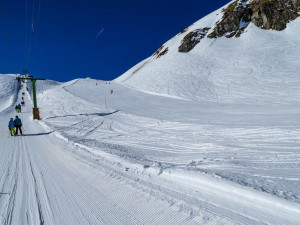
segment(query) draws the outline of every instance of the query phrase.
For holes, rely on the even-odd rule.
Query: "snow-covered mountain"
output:
[[[182,31],[163,45],[151,56],[135,66],[114,81],[145,91],[165,95],[171,95],[196,100],[259,104],[270,103],[294,103],[299,101],[300,93],[300,78],[299,74],[300,68],[299,58],[300,46],[300,18],[296,19],[300,14],[300,0],[275,0],[271,1],[259,0],[235,0],[196,22]]]

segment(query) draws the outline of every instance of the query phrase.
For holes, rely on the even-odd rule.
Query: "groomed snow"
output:
[[[298,188],[300,179],[299,146],[299,105],[290,105],[284,108],[277,105],[257,106],[250,104],[198,103],[140,92],[114,82],[99,81],[88,79],[78,79],[40,93],[38,98],[43,120],[39,123],[56,138],[73,146],[72,154],[91,165],[95,163],[121,179],[138,186],[145,192],[156,190],[153,198],[162,198],[162,194],[171,205],[183,204],[187,211],[193,214],[193,219],[184,223],[196,222],[215,221],[222,217],[227,219],[230,224],[238,222],[245,223],[266,223],[273,224],[279,221],[284,224],[297,224],[299,220],[299,192]]]
[[[154,188],[149,187],[135,180],[119,174],[101,162],[102,158],[85,151],[81,148],[74,146],[74,142],[61,139],[57,131],[50,131],[36,121],[32,121],[30,100],[27,94],[24,95],[26,105],[18,115],[23,120],[23,136],[11,137],[8,134],[7,124],[10,117],[15,116],[13,107],[9,108],[0,114],[0,144],[1,148],[0,155],[0,224],[67,224],[164,224],[196,224],[203,221],[202,217],[212,223],[230,223],[229,219],[202,210],[200,215],[191,215],[193,207],[183,202],[175,202],[169,197]],[[19,92],[17,103],[21,100],[22,92],[26,92],[25,87]],[[51,102],[47,108],[41,107],[41,111],[51,111]],[[66,100],[74,100],[75,98],[66,94]],[[77,104],[85,102],[77,100]],[[59,92],[55,97],[60,97]],[[90,107],[93,104],[85,104]],[[63,110],[59,113],[64,112],[68,112]]]
[[[251,224],[298,224],[300,219],[299,192],[300,171],[299,160],[299,104],[281,107],[277,105],[255,106],[247,104],[202,103],[149,94],[132,89],[114,82],[97,81],[90,79],[79,79],[64,84],[48,85],[46,81],[40,81],[38,85],[48,90],[39,89],[38,102],[41,113],[42,121],[32,121],[30,95],[25,90],[26,84],[19,93],[18,101],[20,101],[21,93],[25,92],[26,106],[20,116],[23,121],[25,137],[8,137],[7,120],[15,114],[12,106],[0,114],[1,136],[0,142],[1,148],[0,201],[1,223],[10,224],[37,224],[42,222],[46,224],[164,224],[234,224],[238,223]],[[16,81],[11,79],[11,87],[16,86]]]

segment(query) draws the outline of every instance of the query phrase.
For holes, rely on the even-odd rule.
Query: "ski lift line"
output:
[[[36,51],[38,43],[38,39],[39,37],[38,32],[40,17],[41,1],[43,0],[39,0],[38,5],[37,20],[34,35],[35,33],[35,39],[33,49],[33,51]]]
[[[27,61],[27,65],[26,67],[28,72],[31,66],[31,62],[32,54],[37,45],[37,36],[34,40],[34,34],[36,37],[36,33],[38,29],[40,18],[41,0],[34,0],[33,2],[31,20],[31,31],[29,41],[28,52]],[[36,17],[36,21],[35,19]]]
[[[32,23],[34,20],[34,16],[35,8],[35,4],[36,0],[34,0],[33,3],[32,16]]]
[[[5,22],[5,18],[3,13],[1,1],[0,2],[0,15],[1,21],[3,28],[5,38],[7,43],[9,54],[10,55],[12,64],[13,70],[16,69],[16,66],[13,54],[13,52],[11,47],[11,43],[8,35],[7,27]]]
[[[32,31],[30,36],[29,43],[28,51],[27,64],[27,68],[26,66],[27,71],[29,71],[30,61],[31,52],[32,46],[31,48],[32,44],[32,34],[33,36]],[[31,26],[32,26],[34,19],[35,5],[35,1],[37,0],[34,0],[33,3],[31,21]]]
[[[41,3],[42,0],[39,0],[39,4],[38,8],[37,19],[36,31],[38,31],[39,23],[40,19],[40,15]]]
[[[25,5],[26,3],[25,9],[26,7],[26,15],[25,13],[26,19],[25,17],[26,24],[25,28],[26,36],[26,53],[29,53],[27,52],[28,48],[28,0],[26,0]]]

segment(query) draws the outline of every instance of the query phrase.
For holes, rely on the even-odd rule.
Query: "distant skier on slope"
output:
[[[16,128],[16,134],[14,135],[18,135],[18,130],[20,130],[20,134],[22,135],[22,128],[21,130],[22,124],[21,119],[17,118],[19,117],[17,115],[16,118],[14,121],[14,125]]]
[[[15,134],[15,127],[13,118],[11,118],[9,122],[8,126],[10,133],[11,136],[14,136]]]
[[[19,109],[17,104],[15,107],[16,113],[19,113]]]
[[[18,109],[21,114],[21,105],[19,103],[18,108]]]

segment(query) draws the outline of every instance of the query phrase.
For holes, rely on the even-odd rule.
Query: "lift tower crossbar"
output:
[[[36,81],[39,80],[47,80],[43,78],[24,77],[17,77],[16,80],[18,80],[19,83],[22,80],[30,80],[32,84],[33,100],[34,105],[33,112],[33,119],[39,119],[39,113],[37,105],[36,90]]]

